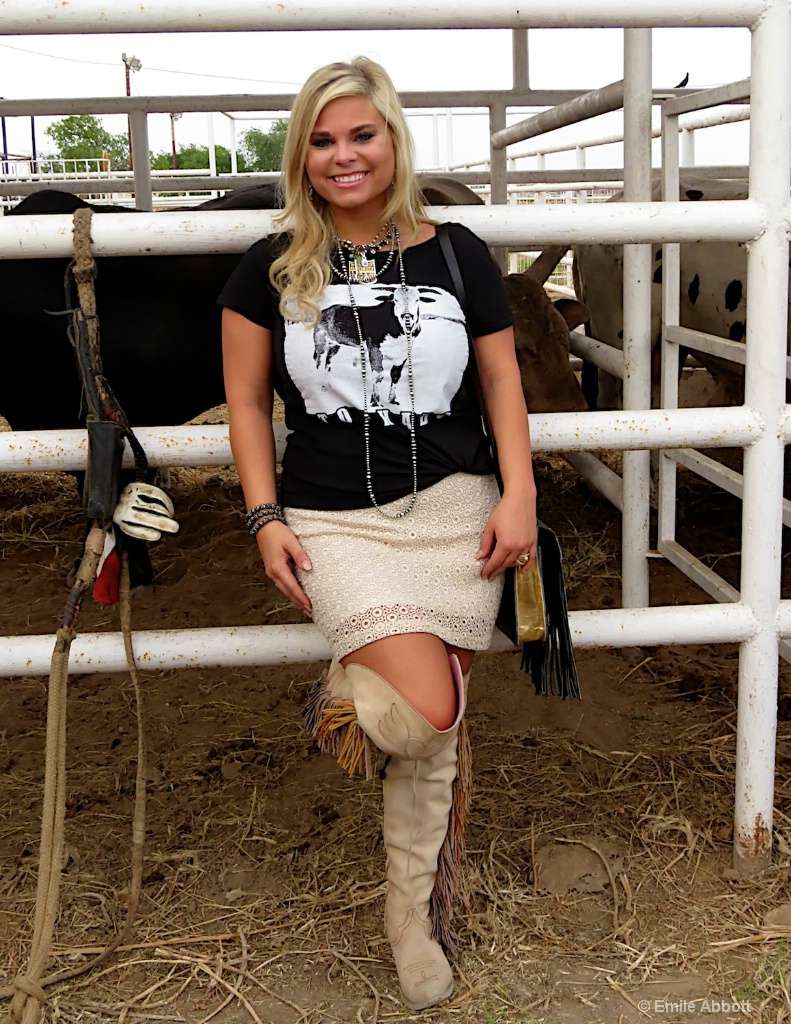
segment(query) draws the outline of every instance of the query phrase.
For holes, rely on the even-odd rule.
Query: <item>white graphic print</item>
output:
[[[406,297],[400,284],[375,284],[353,285],[353,292],[364,329],[368,411],[379,415],[385,424],[401,418],[407,424],[410,410],[405,313],[412,316],[412,359],[416,413],[423,424],[432,416],[448,415],[452,399],[460,388],[468,357],[468,341],[463,315],[457,299],[441,288],[430,286],[407,286]],[[320,302],[321,319],[314,329],[286,320],[284,343],[285,361],[289,375],[303,397],[307,412],[325,420],[332,416],[349,422],[349,409],[362,410],[364,406],[359,338],[346,285],[329,285]]]

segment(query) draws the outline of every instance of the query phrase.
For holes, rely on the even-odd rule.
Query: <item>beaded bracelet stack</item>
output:
[[[285,519],[282,506],[276,503],[262,503],[249,510],[244,516],[245,522],[250,535],[254,537],[261,528],[270,522],[275,521],[285,523]]]

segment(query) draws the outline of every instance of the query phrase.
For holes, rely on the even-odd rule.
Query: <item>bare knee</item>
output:
[[[387,680],[436,729],[442,731],[452,726],[458,712],[456,688],[445,646],[439,638],[426,634],[408,634],[384,639],[365,646],[342,660],[343,665],[353,662],[371,669]]]

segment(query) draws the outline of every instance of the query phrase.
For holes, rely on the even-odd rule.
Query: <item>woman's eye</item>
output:
[[[374,138],[374,132],[362,132],[356,137],[358,142],[365,142],[369,141]]]
[[[315,148],[327,148],[331,144],[331,140],[324,138],[319,138],[321,139],[316,139],[311,142],[311,146]]]

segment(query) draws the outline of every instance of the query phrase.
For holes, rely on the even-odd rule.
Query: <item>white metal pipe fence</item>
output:
[[[528,8],[511,0],[488,0],[484,8],[475,0],[433,0],[432,4],[362,5],[356,0],[283,0],[275,6],[262,5],[260,0],[234,0],[220,5],[214,0],[193,0],[187,12],[181,0],[158,0],[156,6],[117,0],[109,10],[105,0],[80,0],[80,4],[65,4],[60,0],[3,0],[3,31],[5,35],[54,34],[104,34],[108,32],[207,32],[364,29],[528,28],[669,27],[689,27],[754,26],[766,8],[765,0],[697,0],[692,10],[687,0],[568,0],[560,6],[552,0],[532,0]]]
[[[178,630],[134,631],[133,638],[136,659],[140,667],[150,670],[211,666],[274,665],[330,659],[332,651],[314,625],[279,626],[244,626]],[[656,609],[649,623],[638,609],[616,609],[570,612],[570,624],[576,646],[636,646],[678,643],[720,643],[753,638],[758,627],[750,609],[744,604],[735,603],[727,605],[686,605]],[[72,643],[69,667],[70,674],[126,671],[127,664],[121,635],[114,633],[79,633]],[[48,674],[53,638],[45,636],[3,638],[5,674],[16,676],[39,676]],[[499,631],[495,632],[489,652],[512,650],[510,642]]]
[[[531,414],[531,436],[535,452],[649,449],[684,447],[735,447],[752,445],[764,433],[765,425],[755,411],[747,407],[719,408],[540,414]],[[69,471],[86,469],[87,439],[84,429],[45,431],[0,431],[0,471]],[[137,427],[136,433],[152,465],[193,466],[225,465],[232,461],[226,426]],[[285,437],[284,428],[275,426],[281,456]],[[131,454],[126,451],[125,465],[132,466]]]
[[[752,199],[715,202],[588,204],[584,210],[562,204],[550,206],[481,206],[437,207],[431,214],[437,220],[461,220],[493,246],[523,247],[529,238],[532,245],[567,243],[619,242],[636,243],[705,238],[720,241],[749,241],[762,231],[766,222],[763,207]],[[95,255],[139,255],[214,252],[240,252],[271,230],[273,211],[218,210],[209,212],[189,211],[168,211],[131,217],[120,214],[96,218],[91,228]],[[29,258],[65,256],[72,254],[71,217],[54,215],[5,218],[0,222],[0,258]]]
[[[3,30],[9,34],[186,30],[190,31],[347,28],[511,27],[627,27],[627,105],[634,113],[634,139],[651,97],[637,55],[646,53],[644,30],[652,27],[744,25],[753,30],[751,182],[750,199],[719,203],[648,203],[643,194],[618,206],[595,204],[572,210],[565,206],[457,208],[451,213],[496,246],[604,241],[633,245],[700,238],[748,242],[748,283],[751,310],[747,331],[745,406],[726,410],[646,410],[535,418],[536,450],[590,451],[599,448],[637,449],[737,445],[745,448],[742,598],[729,604],[673,608],[632,608],[574,613],[572,626],[582,644],[741,642],[735,826],[735,864],[744,874],[762,868],[771,856],[775,703],[779,644],[791,633],[791,610],[780,598],[780,534],[782,519],[782,456],[791,418],[784,404],[791,129],[791,27],[787,0],[701,0],[692,7],[684,0],[571,0],[560,7],[552,0],[536,0],[525,10],[503,0],[490,0],[485,9],[472,0],[438,0],[433,5],[360,8],[356,0],[288,0],[274,8],[249,0],[219,5],[213,0],[196,0],[188,9],[178,0],[162,0],[156,5],[137,5],[121,0],[109,12],[103,0],[64,5],[57,0],[3,0]],[[239,251],[270,229],[270,214],[224,212],[199,215],[166,213],[121,219],[110,214],[93,223],[97,254]],[[70,220],[57,218],[5,218],[0,223],[0,258],[70,254]],[[17,437],[0,437],[3,465],[18,459],[27,468],[84,461],[84,451],[58,452],[58,437]],[[288,660],[325,653],[312,627],[287,627],[298,632],[285,644],[264,626],[251,662],[275,657],[274,647],[283,646]],[[180,633],[189,665],[221,656],[239,657],[231,635],[200,641]],[[174,462],[174,447],[158,444],[175,430],[139,432],[154,462]],[[13,638],[14,657],[38,663],[51,638]],[[505,152],[492,153],[492,193],[504,201],[507,182]],[[183,428],[206,437],[203,447],[219,446],[209,457],[228,461],[227,441],[207,428]],[[644,387],[646,352],[635,352],[624,372]],[[154,665],[174,638],[141,637]],[[505,128],[505,98],[491,105],[491,132]],[[117,664],[119,638],[101,636],[95,642],[112,648],[107,659],[90,665]],[[180,433],[186,457],[195,460],[198,441]],[[641,337],[639,317],[627,313],[635,339]],[[625,518],[642,515],[624,497]],[[441,107],[458,102],[458,97],[446,92]],[[627,191],[641,178],[628,172]],[[693,579],[703,578],[694,566],[685,567]],[[733,90],[725,88],[722,102],[732,102]],[[668,558],[679,555],[668,540]],[[527,84],[526,62],[519,83]]]
[[[624,67],[627,86],[624,105],[624,202],[643,202],[651,200],[651,83],[652,55],[650,30],[628,28],[624,34]],[[623,409],[651,409],[651,245],[644,244],[624,244],[623,258]],[[623,458],[622,600],[625,607],[646,607],[649,603],[648,562],[650,510],[650,457],[645,451],[627,451]]]
[[[491,142],[493,148],[498,150],[510,145],[580,121],[619,109],[624,105],[624,82],[622,80],[590,92],[512,125],[492,135]]]

